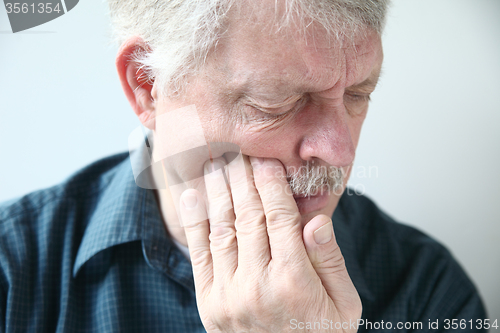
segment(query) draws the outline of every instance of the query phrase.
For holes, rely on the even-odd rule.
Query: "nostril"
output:
[[[328,164],[340,167],[346,167],[353,163],[355,155],[355,147],[350,135],[349,131],[340,132],[338,131],[332,131],[327,135],[318,134],[310,136],[301,141],[299,149],[299,155],[302,160],[308,161],[316,159],[322,160]]]

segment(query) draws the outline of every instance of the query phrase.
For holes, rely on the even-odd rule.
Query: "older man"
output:
[[[383,57],[381,39],[387,1],[338,0],[252,1],[208,0],[144,1],[110,1],[111,15],[121,47],[117,56],[117,67],[124,92],[142,124],[148,129],[143,146],[129,154],[117,155],[91,165],[60,186],[34,193],[0,208],[0,331],[198,332],[246,332],[412,330],[448,330],[456,319],[469,330],[483,330],[484,310],[476,290],[458,264],[442,246],[416,230],[396,223],[366,198],[344,192],[370,97],[379,78]]]

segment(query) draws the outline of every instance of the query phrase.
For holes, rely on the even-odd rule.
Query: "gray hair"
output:
[[[196,73],[204,63],[209,53],[215,46],[227,27],[227,17],[231,9],[242,5],[242,1],[234,0],[108,0],[114,40],[120,44],[132,36],[140,36],[151,50],[139,50],[133,54],[130,60],[136,62],[143,70],[149,83],[155,81],[163,95],[173,95],[181,91],[186,77]],[[328,33],[338,37],[339,32],[360,30],[359,27],[368,27],[381,34],[384,26],[387,8],[390,0],[285,0],[285,14],[277,24],[282,28],[290,22],[292,17],[300,19],[300,25],[307,27],[307,21],[320,23]]]

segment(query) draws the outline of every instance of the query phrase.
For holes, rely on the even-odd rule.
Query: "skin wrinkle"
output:
[[[237,90],[241,90],[241,95],[247,95],[250,86],[253,87],[254,93],[256,95],[263,94],[281,96],[276,99],[284,99],[289,98],[292,94],[297,93],[302,94],[306,91],[319,92],[318,89],[311,88],[315,83],[319,83],[324,80],[322,76],[328,77],[331,74],[322,70],[318,76],[313,69],[307,67],[303,58],[302,59],[302,65],[307,68],[305,74],[304,72],[305,79],[301,76],[291,77],[289,73],[282,73],[278,78],[270,79],[265,76],[259,79],[255,79],[250,72],[245,73],[247,77],[239,79],[244,82],[233,81],[232,84]],[[269,89],[282,89],[282,87],[287,87],[286,82],[294,82],[298,83],[302,81],[309,81],[311,86],[299,86],[291,91],[289,88],[286,92],[273,91]],[[339,74],[339,77],[333,78],[332,89],[341,84],[341,79],[342,75]],[[371,52],[373,50],[369,50],[359,55],[355,53],[356,57],[355,66],[359,63],[358,59],[362,58]],[[226,62],[223,73],[229,74],[232,72],[226,69],[229,67]],[[343,46],[338,49],[340,50],[347,50],[350,46]],[[231,81],[234,77],[225,76],[227,81]],[[320,48],[315,44],[313,48],[316,52]],[[258,43],[256,43],[259,48],[253,52],[259,51],[262,46]],[[329,49],[333,47],[331,45],[321,49]],[[311,46],[307,46],[303,48],[308,51]],[[342,77],[347,78],[347,73]],[[347,63],[346,59],[341,63]],[[263,89],[263,93],[258,91]],[[336,57],[332,56],[332,60]],[[341,66],[345,68],[347,66]]]
[[[249,86],[253,86],[257,96],[259,94],[258,90],[261,89],[265,90],[268,95],[277,95],[277,92],[269,92],[269,87],[283,87],[283,81],[287,81],[281,77],[275,82],[270,79],[265,78],[260,80],[254,80],[251,76],[246,79],[247,82],[243,83],[245,87],[240,89],[247,91]],[[314,71],[307,67],[305,75],[307,81],[314,83],[318,83],[322,81],[321,76],[315,75]],[[371,91],[359,91],[363,93],[371,93],[376,85],[376,79],[374,79],[375,82],[368,81],[358,87],[354,86],[350,87],[349,90],[355,91],[362,88],[366,85],[367,88],[372,87]],[[327,93],[334,90],[337,87],[342,85],[341,75],[338,77],[333,79],[334,83],[332,88],[320,93]],[[295,92],[300,92],[301,94],[305,91],[317,92],[309,87],[300,87],[293,90]],[[360,59],[370,53],[367,51],[356,58]],[[300,81],[297,79],[290,78],[290,80],[295,82]],[[354,61],[355,67],[360,61]],[[342,77],[347,78],[348,74],[347,73]],[[291,98],[287,96],[281,99]],[[328,77],[328,73],[323,74]],[[348,61],[345,59],[344,63]],[[267,82],[268,79],[271,82]],[[285,96],[284,92],[282,95]]]
[[[240,30],[226,35],[220,42],[217,48],[208,58],[205,66],[191,83],[183,99],[170,99],[166,96],[158,105],[158,111],[169,110],[191,104],[196,105],[207,141],[230,142],[237,144],[245,155],[277,159],[286,167],[299,167],[306,161],[318,161],[322,165],[333,165],[350,171],[361,128],[368,106],[368,101],[356,101],[345,97],[346,91],[354,90],[358,93],[369,93],[367,81],[374,85],[379,72],[382,59],[380,37],[373,31],[367,30],[364,37],[356,42],[360,56],[356,56],[353,46],[328,41],[322,36],[314,35],[317,39],[314,51],[299,38],[292,39],[279,36],[263,36],[249,26],[247,30]],[[296,110],[273,116],[246,105],[245,96],[254,99],[263,91],[272,96],[270,102],[282,102],[296,93],[307,97],[307,103]],[[316,214],[331,215],[339,199],[339,195],[332,195],[328,205],[323,209],[312,214],[302,216],[302,227]],[[185,244],[185,239],[182,230],[172,233],[180,242]],[[309,27],[311,33],[316,28],[314,24]],[[176,218],[167,216],[166,221]],[[354,84],[362,84],[363,89]]]
[[[205,64],[190,73],[188,88],[174,96],[163,89],[151,108],[144,110],[135,107],[136,113],[146,112],[156,121],[154,153],[167,152],[172,147],[183,153],[167,160],[170,174],[178,176],[173,185],[163,169],[166,188],[157,190],[162,217],[172,238],[192,250],[203,249],[207,256],[193,265],[198,311],[206,331],[284,331],[288,328],[287,318],[298,318],[304,321],[318,316],[336,321],[361,317],[362,303],[346,269],[336,273],[344,275],[339,280],[315,266],[344,263],[339,250],[329,263],[311,258],[312,252],[325,257],[337,248],[330,219],[347,181],[343,177],[345,168],[349,174],[369,100],[355,95],[361,91],[346,94],[347,88],[372,76],[382,59],[379,31],[367,29],[346,43],[345,36],[352,36],[348,18],[337,26],[335,18],[330,21],[338,28],[344,23],[345,31],[333,37],[324,33],[325,21],[320,17],[306,27],[293,19],[274,35],[277,21],[267,20],[281,10],[259,5],[263,0],[257,0],[246,7],[243,2],[237,2],[240,11],[228,17],[230,29],[206,58]],[[239,149],[244,156],[238,155],[245,165],[229,164],[228,177],[221,177],[220,171],[215,172],[212,161],[221,161]],[[249,302],[242,302],[238,290],[251,290],[253,281],[266,276],[259,285],[266,293],[246,293]],[[262,216],[249,221],[236,206],[245,206],[249,201]],[[253,226],[255,232],[236,238],[238,219]],[[323,196],[312,194],[330,185],[333,178],[336,191]],[[251,258],[260,256],[269,262],[261,267]],[[206,181],[200,187],[192,188],[189,179]],[[190,195],[196,195],[198,207],[192,207],[188,200]],[[157,80],[152,91],[167,87],[163,81]],[[247,186],[236,186],[235,178],[248,181]],[[202,163],[207,174],[194,172]],[[182,215],[186,227],[179,226],[178,213]],[[208,155],[191,147],[206,149],[209,142]],[[301,16],[312,7],[300,9]],[[244,28],[239,25],[242,20],[248,23]],[[291,173],[292,168],[300,168],[296,173]],[[125,89],[130,101],[130,92]]]

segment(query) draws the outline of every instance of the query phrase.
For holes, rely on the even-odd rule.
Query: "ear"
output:
[[[149,50],[149,46],[143,41],[141,37],[135,36],[125,41],[119,49],[116,59],[116,66],[121,84],[123,90],[133,110],[143,125],[153,130],[154,128],[156,90],[147,80],[146,75],[142,69],[140,69],[138,64],[131,60],[131,56],[136,52]]]

